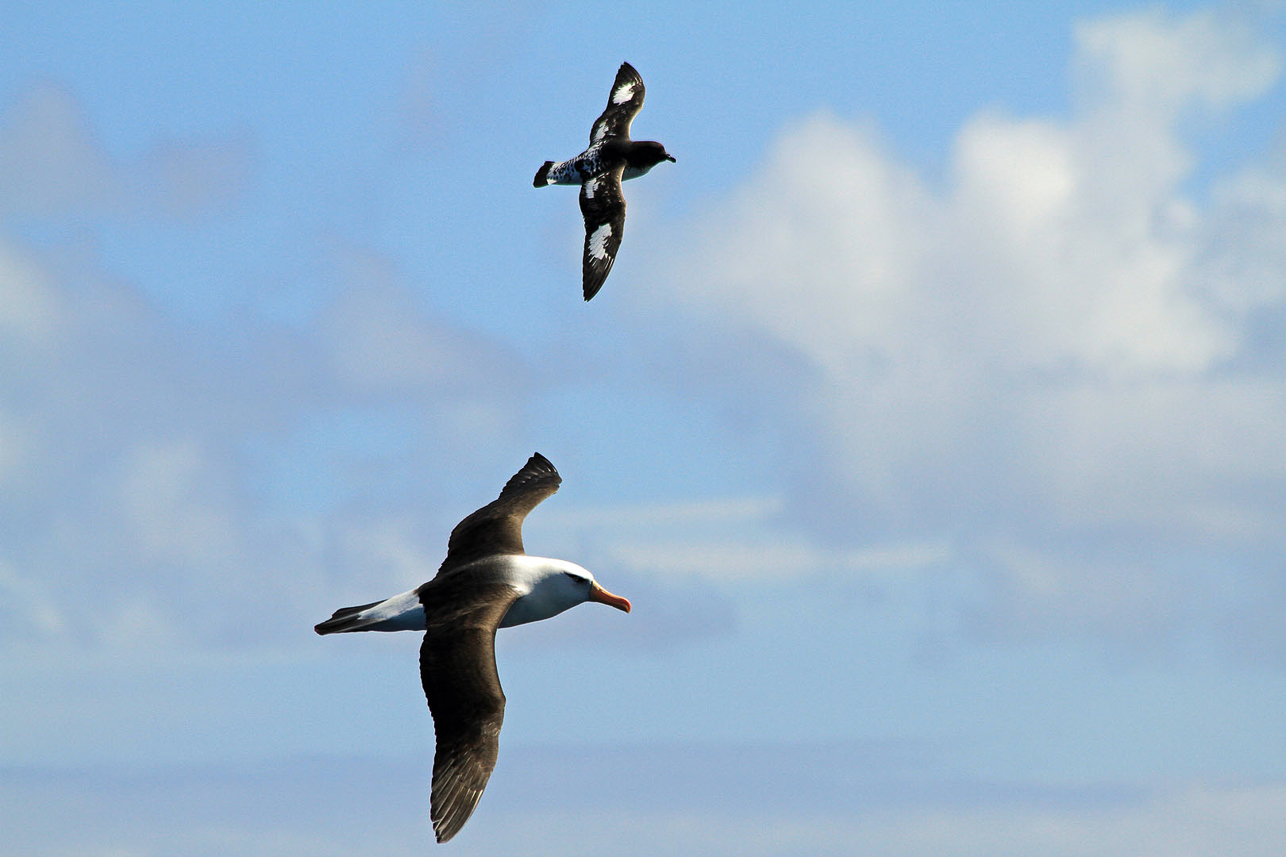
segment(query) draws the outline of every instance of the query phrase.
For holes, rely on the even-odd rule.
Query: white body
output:
[[[563,560],[523,555],[509,555],[483,560],[486,566],[477,572],[489,577],[495,575],[521,593],[500,623],[501,628],[547,619],[588,600],[593,575],[580,565]],[[416,589],[389,598],[362,611],[347,631],[424,631],[427,627],[425,611]],[[470,574],[470,566],[464,566],[452,574]],[[498,561],[503,567],[494,568]]]

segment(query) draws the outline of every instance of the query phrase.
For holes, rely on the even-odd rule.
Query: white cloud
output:
[[[871,127],[822,113],[788,128],[746,185],[666,241],[660,276],[635,300],[689,317],[692,359],[714,360],[701,350],[717,330],[760,349],[784,348],[805,362],[811,381],[788,391],[767,390],[755,379],[701,387],[702,376],[683,377],[703,397],[750,397],[789,439],[795,484],[784,516],[832,543],[971,543],[1021,597],[1006,602],[1013,611],[1044,603],[1028,562],[1003,561],[994,545],[1019,545],[1023,556],[1047,556],[1068,583],[1111,543],[1134,558],[1114,565],[1120,586],[1086,585],[1069,604],[1048,603],[1064,628],[1083,618],[1106,634],[1127,626],[1132,609],[1175,617],[1194,605],[1148,598],[1173,586],[1166,571],[1177,553],[1282,543],[1279,495],[1286,478],[1279,437],[1286,415],[1282,352],[1263,343],[1282,335],[1286,167],[1270,160],[1214,179],[1209,200],[1189,192],[1201,155],[1185,135],[1194,115],[1212,123],[1266,93],[1282,74],[1282,51],[1241,21],[1215,14],[1176,15],[1156,10],[1087,21],[1076,29],[1074,108],[1068,118],[1012,117],[991,109],[968,120],[955,137],[948,172],[937,186],[892,152]]]
[[[710,237],[694,254],[697,268],[665,289],[658,302],[667,304],[676,299],[707,311],[727,311],[804,352],[837,373],[865,354],[895,351],[905,335],[908,294],[923,277],[927,248],[922,219],[938,213],[913,172],[892,162],[869,129],[849,128],[826,114],[786,134],[754,181],[725,206],[731,215],[712,219],[715,226],[697,233]]]
[[[1264,43],[1249,23],[1207,11],[1176,18],[1160,8],[1081,22],[1075,29],[1077,58],[1089,74],[1100,75],[1115,98],[1149,109],[1180,110],[1196,102],[1221,109],[1255,98],[1276,82],[1283,66],[1280,54]]]

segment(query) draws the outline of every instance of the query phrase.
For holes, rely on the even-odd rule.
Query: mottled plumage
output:
[[[629,63],[623,63],[618,71],[605,109],[592,126],[589,148],[573,158],[562,162],[546,161],[537,173],[533,183],[536,188],[552,184],[581,185],[580,205],[585,224],[586,235],[583,253],[583,291],[585,301],[590,300],[601,288],[612,266],[623,235],[626,205],[620,182],[645,174],[660,161],[676,161],[659,142],[632,141],[629,136],[631,123],[643,105],[645,89],[642,79]]]

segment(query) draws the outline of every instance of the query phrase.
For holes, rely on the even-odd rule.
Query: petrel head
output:
[[[666,151],[662,143],[651,141],[633,141],[630,145],[626,156],[630,166],[640,169],[646,170],[663,161],[675,162],[675,158]]]

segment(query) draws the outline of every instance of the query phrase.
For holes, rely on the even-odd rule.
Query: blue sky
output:
[[[555,461],[565,483],[526,523],[528,551],[579,561],[636,607],[628,617],[590,605],[498,638],[508,708],[499,766],[475,816],[448,848],[460,854],[1268,855],[1286,836],[1286,526],[1286,172],[1283,8],[1278,3],[709,6],[654,4],[644,20],[601,27],[602,7],[516,6],[473,12],[423,4],[50,5],[7,11],[0,44],[0,824],[19,853],[90,855],[422,853],[432,845],[427,813],[432,740],[411,634],[316,638],[310,627],[337,607],[401,592],[433,575],[454,522],[491,498],[535,449]],[[638,67],[650,92],[633,134],[662,141],[678,160],[627,186],[630,223],[612,276],[590,305],[579,298],[580,219],[572,191],[530,188],[538,165],[579,151],[622,59]]]

